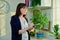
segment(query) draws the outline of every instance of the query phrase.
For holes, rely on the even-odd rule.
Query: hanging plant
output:
[[[31,0],[32,2],[32,6],[34,7],[38,5],[41,5],[41,0]]]

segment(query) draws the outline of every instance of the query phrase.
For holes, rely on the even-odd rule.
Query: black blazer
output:
[[[18,32],[18,30],[21,30],[21,23],[19,19],[19,17],[14,15],[14,16],[11,17],[11,21],[10,21],[12,34],[12,40],[22,40],[22,34],[19,35]],[[30,38],[29,31],[27,29],[28,35],[29,40],[30,40]],[[25,16],[26,21],[28,22],[27,18]]]

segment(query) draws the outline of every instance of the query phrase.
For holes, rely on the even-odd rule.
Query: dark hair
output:
[[[26,4],[24,3],[19,3],[16,10],[16,14],[14,15],[19,16],[21,15],[21,13],[20,9],[26,7]],[[23,16],[25,16],[24,14]]]

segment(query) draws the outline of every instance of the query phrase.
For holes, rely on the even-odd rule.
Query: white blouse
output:
[[[26,30],[23,34],[22,32],[22,40],[28,40],[28,34]],[[28,25],[27,20],[24,24],[23,22],[20,17],[21,26],[23,30],[24,28],[28,27]]]

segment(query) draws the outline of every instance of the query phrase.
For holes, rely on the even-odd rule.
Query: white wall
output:
[[[55,24],[59,24],[60,26],[60,0],[53,0],[53,26]]]
[[[53,25],[58,24],[60,28],[60,0],[53,0]]]
[[[0,27],[1,29],[0,30],[1,33],[0,33],[0,40],[11,40],[11,27],[10,27],[10,19],[12,14],[14,14],[15,11],[18,3],[23,3],[24,2],[24,0],[6,0],[10,4],[10,12],[5,15],[0,15],[0,19],[2,19],[0,21],[1,24],[0,24]],[[5,23],[4,22],[5,22]],[[4,24],[5,24],[5,25]],[[2,25],[2,26],[1,26]],[[4,30],[5,29],[5,30]]]

